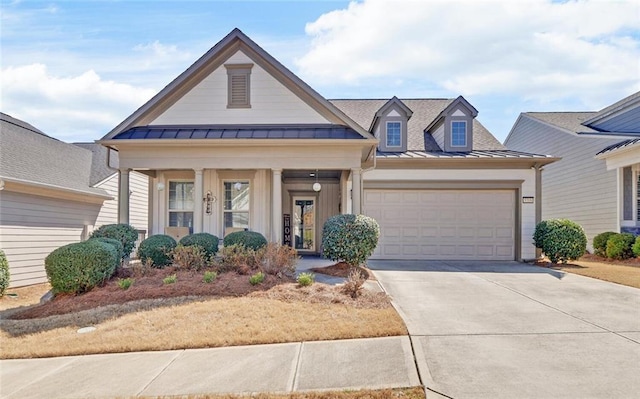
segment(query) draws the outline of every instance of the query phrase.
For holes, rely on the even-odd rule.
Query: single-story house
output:
[[[542,184],[543,198],[542,219],[567,218],[581,224],[587,234],[590,250],[594,235],[607,231],[640,233],[640,91],[597,112],[526,112],[519,116],[504,143],[511,150],[524,150],[554,155],[563,159],[544,168]]]
[[[110,169],[107,165],[107,148],[92,143],[75,145],[52,138],[30,124],[0,112],[0,211],[0,249],[4,250],[9,263],[11,277],[10,286],[15,287],[45,282],[44,259],[49,253],[60,246],[86,239],[94,229],[104,224],[117,223],[117,169]],[[134,173],[131,178],[131,189],[130,196],[132,224],[144,234],[148,224],[148,179],[144,174]],[[112,151],[111,165],[117,166],[117,153]]]
[[[422,259],[528,259],[536,257],[531,238],[540,213],[539,182],[541,168],[557,159],[549,156],[505,149],[476,118],[478,111],[463,97],[452,99],[401,99],[327,100],[236,28],[161,91],[101,139],[98,143],[118,151],[120,164],[120,222],[130,220],[126,194],[132,170],[151,176],[150,203],[150,234],[160,234],[182,228],[187,232],[207,232],[222,238],[230,232],[245,229],[261,232],[270,240],[292,245],[302,253],[320,252],[322,227],[328,217],[341,213],[369,214],[381,225],[381,236],[375,258]]]

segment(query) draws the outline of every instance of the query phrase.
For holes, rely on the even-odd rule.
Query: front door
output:
[[[316,197],[297,197],[293,197],[293,218],[294,248],[300,251],[309,252],[315,252],[316,244],[316,239],[315,235],[316,229]]]

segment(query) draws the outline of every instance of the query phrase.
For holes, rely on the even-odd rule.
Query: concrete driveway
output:
[[[430,389],[452,398],[640,398],[640,290],[611,283],[514,262],[368,261],[369,265],[383,287],[393,298],[394,303],[407,324],[422,381]]]

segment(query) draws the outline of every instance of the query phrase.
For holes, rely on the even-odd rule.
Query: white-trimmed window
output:
[[[168,205],[169,221],[168,225],[171,227],[188,227],[190,234],[193,233],[194,197],[194,181],[169,181]]]
[[[250,212],[250,186],[249,181],[224,181],[224,201],[223,208],[224,230],[225,236],[231,232],[245,230],[249,230]]]
[[[386,122],[386,147],[401,147],[401,122]]]
[[[250,97],[250,81],[251,71],[253,64],[228,64],[224,66],[227,68],[228,82],[228,101],[227,108],[251,108]]]
[[[452,121],[451,124],[451,146],[463,147],[467,147],[467,139],[466,128],[467,124],[466,121]]]

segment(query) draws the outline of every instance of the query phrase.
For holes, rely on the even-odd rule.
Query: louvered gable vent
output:
[[[228,108],[250,108],[250,75],[253,64],[226,64],[228,79]]]

